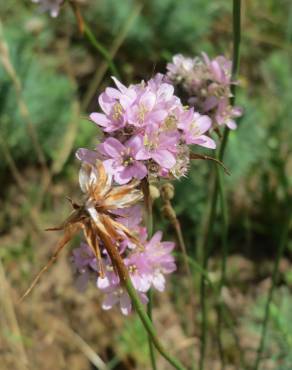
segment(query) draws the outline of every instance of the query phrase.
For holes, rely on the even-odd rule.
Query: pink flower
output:
[[[97,271],[97,262],[92,250],[87,244],[83,242],[83,243],[80,244],[80,247],[74,249],[72,255],[72,259],[75,266],[78,271],[81,272],[88,267],[95,271]]]
[[[205,63],[213,77],[215,81],[223,85],[230,85],[231,81],[231,71],[232,65],[231,61],[227,59],[223,56],[217,56],[214,60],[210,60],[206,53],[202,53],[203,59]]]
[[[101,94],[99,98],[99,104],[105,114],[93,112],[90,116],[91,120],[98,125],[102,127],[105,132],[112,132],[120,129],[124,127],[127,121],[127,117],[126,112],[127,108],[134,102],[136,98],[136,94],[135,90],[131,86],[128,88],[121,84],[116,78],[112,77],[118,89],[112,88],[107,88],[104,93]]]
[[[149,242],[145,245],[145,255],[147,256],[148,262],[151,267],[151,281],[153,286],[159,291],[163,291],[165,288],[165,279],[164,275],[172,273],[176,270],[176,265],[173,257],[171,253],[175,246],[174,242],[162,242],[162,232],[158,230],[154,235]]]
[[[130,314],[132,309],[132,303],[130,298],[126,290],[123,288],[119,286],[120,287],[113,288],[108,290],[102,303],[102,307],[105,311],[106,310],[112,309],[115,305],[119,305],[121,311],[123,315],[127,315],[126,316]],[[138,294],[143,304],[147,304],[148,300],[147,296],[144,293],[138,292]]]
[[[84,148],[80,148],[76,151],[75,155],[78,160],[89,163],[89,164],[94,165],[99,156],[97,152],[95,151]]]
[[[95,257],[91,249],[86,243],[82,242],[79,247],[74,249],[72,255],[72,262],[75,270],[78,274],[75,284],[77,289],[81,292],[85,290],[92,274],[94,271],[96,275],[97,269],[97,262]]]
[[[143,142],[143,147],[137,152],[136,158],[140,160],[145,160],[152,159],[159,165],[163,168],[167,169],[171,169],[175,165],[176,161],[175,154],[177,150],[177,146],[179,141],[179,135],[177,131],[169,132],[159,132],[158,128],[153,126],[148,128],[144,135]]]
[[[236,129],[237,125],[234,119],[241,116],[242,114],[242,109],[239,107],[233,107],[229,104],[227,100],[222,99],[218,104],[218,108],[216,114],[216,120],[219,125],[223,125],[224,124],[230,129]]]
[[[181,122],[178,125],[179,128],[183,130],[184,135],[184,139],[187,144],[195,144],[212,149],[216,148],[215,142],[209,137],[204,134],[211,128],[212,122],[210,118],[206,115],[201,115],[192,109],[188,111],[183,113]]]
[[[137,154],[142,146],[142,138],[139,136],[134,136],[123,144],[118,140],[112,137],[108,138],[101,144],[98,147],[99,152],[110,159],[106,159],[103,163],[107,171],[114,176],[115,181],[119,184],[125,184],[129,182],[133,177],[140,180],[147,175],[147,169],[145,165],[141,162],[137,160]]]
[[[192,70],[194,66],[194,60],[191,58],[187,58],[182,55],[182,54],[178,54],[173,57],[172,62],[167,64],[168,76],[172,82],[174,80],[178,82],[184,79]]]
[[[216,128],[223,125],[233,129],[236,128],[234,117],[239,117],[243,112],[237,108],[235,113],[230,103],[231,93],[231,85],[238,83],[231,80],[231,61],[222,56],[218,56],[212,60],[203,52],[202,56],[191,59],[186,58],[181,55],[174,56],[172,62],[167,65],[167,79],[177,87],[184,93],[187,103],[195,108],[198,113],[208,115],[211,119],[212,127]]]
[[[76,155],[78,159],[92,164],[97,159],[102,159],[107,170],[114,178],[115,182],[119,184],[127,184],[132,178],[140,180],[147,176],[151,178],[163,177],[168,178],[179,178],[186,175],[190,162],[188,145],[193,144],[213,149],[216,144],[207,135],[211,122],[208,117],[183,106],[181,101],[174,93],[174,87],[165,81],[165,76],[158,74],[148,81],[126,87],[113,77],[117,88],[108,88],[99,96],[99,103],[103,113],[94,112],[90,116],[92,120],[100,126],[104,133],[104,137],[97,148],[97,152],[87,150],[82,148],[77,151]],[[217,98],[206,100],[209,109],[216,109],[218,102]],[[196,59],[191,68],[198,64]],[[185,64],[189,67],[189,61]]]
[[[127,115],[129,124],[139,127],[143,127],[147,125],[152,124],[158,123],[164,120],[167,115],[167,111],[164,108],[163,104],[159,104],[155,93],[150,91],[146,89],[131,108],[128,110]]]

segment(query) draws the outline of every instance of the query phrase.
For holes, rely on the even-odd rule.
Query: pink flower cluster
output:
[[[39,4],[40,11],[42,12],[46,12],[48,11],[53,18],[54,16],[54,18],[58,16],[60,9],[61,6],[64,1],[65,0],[32,0],[32,2]]]
[[[242,115],[242,109],[239,107],[234,107],[230,105],[231,89],[231,85],[237,83],[231,79],[231,61],[222,56],[218,56],[212,60],[203,52],[201,57],[187,58],[180,54],[173,57],[172,62],[167,64],[167,80],[180,90],[186,96],[188,104],[195,107],[201,114],[206,114],[211,118],[213,128],[224,125],[231,129],[236,129],[236,124],[234,119]]]
[[[191,108],[184,107],[179,98],[174,95],[174,87],[170,84],[165,82],[163,74],[158,74],[149,81],[127,87],[121,84],[117,79],[113,77],[116,88],[108,87],[99,97],[99,104],[103,112],[95,112],[90,115],[91,120],[97,124],[104,132],[104,140],[97,146],[96,151],[89,151],[81,148],[77,153],[77,157],[81,160],[90,162],[96,158],[102,159],[108,173],[113,175],[115,181],[119,184],[125,184],[134,178],[140,180],[147,176],[151,178],[161,177],[166,178],[178,178],[185,175],[188,169],[189,161],[189,145],[193,144],[214,149],[216,145],[214,141],[206,134],[211,126],[211,119],[206,115],[202,115]]]
[[[176,268],[174,257],[170,254],[174,247],[174,243],[170,242],[162,242],[162,233],[158,232],[147,242],[147,233],[145,229],[142,225],[142,211],[140,205],[135,206],[121,210],[116,211],[117,221],[123,224],[130,229],[134,230],[135,234],[140,240],[142,248],[132,244],[126,238],[121,242],[117,246],[128,270],[133,285],[141,299],[142,303],[147,304],[147,299],[146,292],[152,287],[160,292],[165,289],[165,275],[173,272]],[[98,270],[96,258],[88,245],[82,242],[80,246],[74,250],[72,259],[76,271],[79,275],[77,281],[77,286],[80,290],[84,290],[89,280],[92,279],[96,281],[97,288],[104,293],[104,299],[102,305],[103,310],[108,310],[118,304],[121,310],[124,315],[128,315],[131,311],[132,306],[130,298],[127,292],[121,283],[118,275],[115,271],[110,259],[105,249],[103,249],[103,263],[105,267],[105,277],[97,276]]]

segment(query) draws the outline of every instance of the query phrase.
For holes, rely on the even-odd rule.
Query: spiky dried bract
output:
[[[101,246],[112,247],[126,239],[141,249],[140,241],[125,224],[121,223],[114,212],[120,211],[125,208],[129,208],[141,200],[143,196],[141,191],[137,189],[138,182],[134,181],[122,186],[113,186],[111,177],[106,172],[101,161],[96,161],[95,165],[83,163],[79,173],[79,179],[80,187],[85,196],[85,201],[80,205],[73,203],[74,209],[70,216],[58,227],[48,229],[51,230],[64,230],[64,236],[60,241],[55,252],[47,264],[38,274],[22,298],[28,295],[41,276],[57,258],[61,251],[77,232],[82,231],[92,254],[96,260],[97,270],[102,278],[105,276],[103,261],[101,254]]]

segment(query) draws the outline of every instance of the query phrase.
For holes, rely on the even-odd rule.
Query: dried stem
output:
[[[14,355],[14,359],[18,359],[16,368],[20,370],[29,370],[29,364],[27,356],[23,342],[21,332],[17,319],[11,295],[11,290],[8,283],[2,262],[0,257],[0,288],[1,294],[0,305],[2,324],[6,321],[11,335],[14,335],[14,340],[10,342],[12,348],[9,348]],[[2,327],[0,324],[0,333]],[[1,333],[4,334],[4,332]]]
[[[178,219],[175,211],[172,205],[171,200],[174,196],[174,188],[172,184],[166,182],[161,188],[161,194],[163,202],[163,206],[162,210],[165,216],[170,222],[175,232],[178,244],[179,247],[182,253],[184,266],[187,274],[189,285],[191,306],[194,308],[195,304],[194,283],[189,262],[191,260],[188,256],[186,247],[180,223]],[[194,333],[195,326],[195,317],[194,310],[191,310],[192,314],[191,321],[192,323],[191,328]]]

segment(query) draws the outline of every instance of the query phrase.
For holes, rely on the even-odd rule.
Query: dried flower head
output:
[[[64,247],[73,237],[78,232],[82,230],[88,246],[97,263],[96,269],[103,278],[105,275],[103,260],[101,254],[101,244],[107,248],[113,248],[120,242],[126,239],[140,248],[141,246],[139,239],[131,232],[127,226],[119,221],[115,212],[122,209],[132,206],[142,199],[142,192],[137,189],[138,182],[134,181],[124,186],[113,186],[111,177],[106,172],[102,162],[98,161],[94,165],[83,163],[79,173],[79,181],[81,189],[86,197],[84,201],[81,205],[71,202],[74,210],[61,226],[49,229],[50,230],[64,230],[64,235],[58,244],[57,249],[48,263],[39,273],[34,280],[30,287],[23,296],[23,299],[30,292],[37,282],[42,274],[56,259],[58,255]],[[116,268],[114,261],[112,261],[114,268]]]

